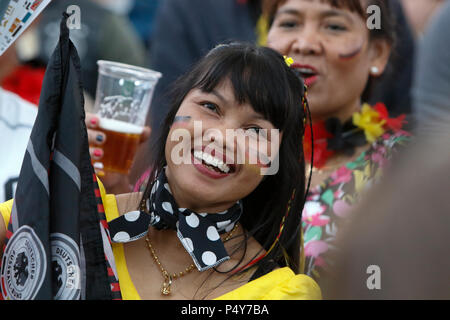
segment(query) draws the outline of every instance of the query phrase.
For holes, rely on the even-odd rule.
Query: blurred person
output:
[[[450,299],[450,260],[449,253],[450,234],[449,230],[450,220],[450,203],[448,195],[450,188],[450,148],[446,147],[450,139],[450,131],[441,132],[441,138],[436,138],[432,141],[420,139],[414,147],[398,158],[379,184],[365,200],[360,203],[352,214],[352,218],[339,234],[337,242],[340,250],[335,252],[335,264],[328,274],[323,274],[320,283],[325,299]]]
[[[414,31],[415,38],[420,38],[424,33],[430,21],[433,17],[439,10],[446,0],[401,0],[402,5],[407,16],[408,20]]]
[[[331,299],[450,299],[450,258],[448,254],[450,239],[450,202],[448,198],[450,187],[450,125],[450,66],[450,2],[446,3],[432,21],[423,38],[417,55],[413,91],[413,100],[414,112],[417,117],[416,142],[408,147],[407,151],[396,159],[382,181],[373,191],[352,213],[352,218],[339,237],[338,243],[341,250],[336,253],[334,269],[322,280],[321,285],[326,298]],[[376,267],[372,271],[368,270],[371,265]]]
[[[131,10],[128,14],[130,20],[133,24],[136,30],[140,36],[146,47],[148,51],[152,44],[154,29],[155,21],[158,8],[164,0],[154,0],[150,1],[146,0],[135,0],[133,6]],[[148,55],[148,59],[150,59],[150,55]]]
[[[152,44],[149,56],[151,69],[161,72],[163,76],[156,87],[154,97],[150,111],[148,122],[154,133],[158,132],[163,119],[167,113],[169,104],[167,92],[174,81],[185,72],[206,53],[220,43],[227,41],[246,41],[256,43],[257,37],[255,30],[261,11],[261,0],[224,0],[220,1],[212,0],[165,0],[160,3],[156,14]]]
[[[405,115],[390,119],[387,107],[380,102],[372,106],[366,103],[372,85],[385,71],[396,36],[393,15],[387,2],[379,0],[325,1],[293,0],[265,1],[264,12],[269,21],[268,46],[293,59],[292,67],[302,76],[308,88],[308,99],[312,117],[313,145],[312,149],[310,129],[305,130],[305,153],[308,160],[314,155],[312,163],[312,186],[303,213],[303,224],[305,264],[304,271],[318,279],[322,271],[330,268],[332,261],[325,259],[325,253],[335,247],[334,239],[351,208],[356,205],[361,197],[371,185],[375,184],[390,160],[409,139],[409,134],[402,130]],[[366,24],[368,17],[366,8],[370,5],[377,5],[380,9],[380,29],[368,29]]]
[[[431,23],[426,33],[420,44],[419,50],[419,54],[416,60],[416,72],[412,90],[413,96],[413,109],[417,124],[417,134],[420,136],[438,136],[448,128],[450,123],[450,45],[449,47],[450,39],[449,35],[450,25],[450,2],[447,1]]]
[[[108,60],[140,66],[145,66],[145,48],[128,19],[124,16],[118,15],[91,0],[80,0],[75,2],[67,0],[59,0],[57,1],[52,1],[42,13],[40,17],[40,22],[38,27],[39,47],[37,58],[45,63],[49,60],[51,54],[58,40],[59,20],[62,12],[65,12],[70,5],[77,5],[80,9],[80,20],[81,24],[80,29],[71,29],[71,38],[75,45],[81,60],[83,85],[87,93],[95,100],[98,71],[97,60]]]
[[[103,156],[101,146],[108,139],[105,135],[95,130],[99,122],[90,119],[95,118],[91,113],[95,98],[98,74],[97,60],[107,60],[139,66],[144,66],[146,62],[146,48],[126,15],[130,2],[105,1],[100,4],[92,0],[81,0],[74,3],[68,0],[52,1],[42,13],[37,30],[39,48],[35,59],[47,63],[59,37],[59,21],[61,12],[65,12],[70,5],[77,5],[80,9],[80,19],[81,25],[79,29],[72,29],[70,35],[80,57],[82,81],[85,91],[85,108],[87,113],[86,120],[89,130],[89,141],[100,147],[90,149],[92,158],[99,159]],[[102,177],[108,192],[125,193],[131,190],[127,175],[109,173]],[[150,133],[148,128],[142,138],[146,140]]]
[[[37,115],[37,106],[27,100],[12,92],[0,86],[0,146],[3,150],[1,159],[0,174],[0,201],[4,201],[13,197],[20,171],[23,158],[34,121]],[[4,80],[10,76],[20,65],[16,52],[15,44],[12,44],[0,57],[0,83],[4,83]],[[17,78],[17,74],[15,80],[25,83],[27,79]],[[29,78],[28,83],[30,84]]]
[[[96,3],[105,8],[113,12],[118,15],[125,16],[129,14],[133,7],[135,2],[135,0],[119,0],[121,1],[113,0],[91,0],[91,1]]]

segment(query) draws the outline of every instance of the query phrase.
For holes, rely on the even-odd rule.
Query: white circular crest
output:
[[[15,231],[9,240],[5,249],[2,260],[2,265],[0,274],[3,298],[10,300],[29,300],[34,299],[41,287],[44,280],[47,266],[47,261],[43,245],[39,238],[30,226],[24,225]]]
[[[75,300],[80,299],[81,288],[80,283],[81,278],[80,265],[80,255],[78,246],[72,238],[62,233],[53,233],[50,235],[52,258],[52,268],[53,284],[56,289],[55,298],[57,300]]]

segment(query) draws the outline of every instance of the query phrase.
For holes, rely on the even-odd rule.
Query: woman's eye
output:
[[[262,130],[262,128],[255,126],[256,127],[252,127],[246,128],[246,131],[249,131],[256,134],[259,134],[260,130]]]
[[[332,31],[345,31],[348,29],[344,26],[339,24],[335,24],[331,23],[326,25],[326,29],[328,29]]]
[[[202,102],[201,105],[206,108],[212,111],[217,113],[218,111],[218,106],[216,104],[209,102]]]
[[[286,20],[284,21],[280,21],[278,24],[279,27],[288,29],[290,28],[294,28],[298,26],[298,25],[297,21],[291,20]]]

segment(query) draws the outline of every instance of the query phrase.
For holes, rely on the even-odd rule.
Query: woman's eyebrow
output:
[[[327,10],[320,13],[320,18],[325,19],[323,18],[334,17],[342,17],[346,19],[349,23],[353,23],[353,19],[351,17],[347,12],[342,10],[330,9],[331,10]]]
[[[286,14],[300,16],[303,14],[298,10],[293,8],[282,8],[284,9],[280,9],[275,15],[275,18],[280,15],[282,14]]]
[[[329,17],[333,17],[337,16],[339,17],[343,17],[349,21],[350,23],[354,23],[350,16],[347,12],[343,10],[329,9],[330,10],[325,10],[320,12],[319,17],[322,19]],[[297,16],[301,17],[305,14],[302,11],[294,8],[282,8],[276,13],[275,17],[276,17],[282,14],[294,15]]]
[[[221,102],[226,104],[228,102],[226,98],[217,91],[214,88],[210,93],[214,95],[220,100],[223,101]]]

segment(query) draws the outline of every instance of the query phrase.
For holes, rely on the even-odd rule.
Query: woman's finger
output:
[[[100,148],[98,148],[90,147],[89,150],[90,155],[92,159],[96,160],[100,160],[103,156],[103,150]]]
[[[86,113],[85,122],[87,127],[90,128],[97,128],[99,123],[99,117],[94,114],[90,113]]]
[[[105,143],[106,139],[106,135],[102,132],[91,129],[89,129],[87,130],[88,134],[88,140],[90,145],[101,145]]]

